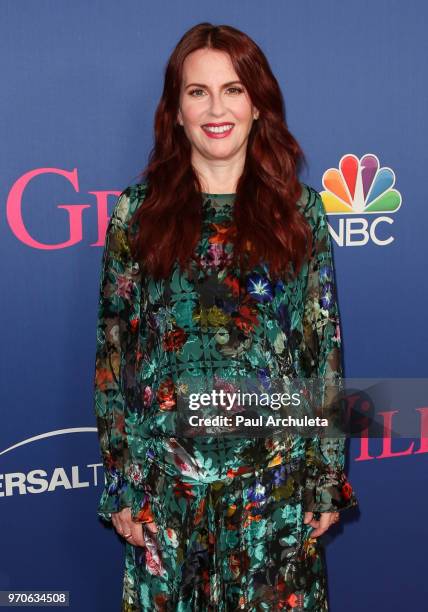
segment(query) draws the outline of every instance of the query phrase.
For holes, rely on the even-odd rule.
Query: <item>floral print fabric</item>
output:
[[[292,282],[272,281],[265,263],[243,276],[230,266],[231,246],[224,238],[224,231],[232,219],[234,194],[203,194],[203,222],[192,276],[175,267],[170,278],[157,281],[140,273],[138,263],[132,260],[126,232],[132,214],[144,200],[146,184],[131,185],[119,197],[108,226],[102,264],[98,316],[94,403],[106,481],[97,512],[104,521],[111,521],[111,513],[130,506],[133,520],[140,523],[149,540],[147,547],[135,547],[127,542],[122,609],[129,612],[144,610],[305,610],[322,611],[328,609],[322,548],[317,539],[310,538],[311,527],[303,524],[304,511],[323,512],[341,511],[357,504],[356,496],[344,472],[344,438],[306,438],[286,433],[264,438],[214,436],[176,437],[177,393],[184,380],[231,380],[244,374],[259,379],[291,377],[317,377],[334,382],[342,374],[340,328],[330,237],[321,197],[314,189],[302,183],[302,193],[298,205],[312,228],[314,240],[312,256]],[[152,537],[143,524],[155,520],[159,533]]]

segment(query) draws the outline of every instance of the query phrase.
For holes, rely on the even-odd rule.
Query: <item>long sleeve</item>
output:
[[[129,189],[120,194],[107,228],[100,278],[97,329],[94,392],[94,405],[101,455],[104,468],[105,482],[98,508],[98,514],[103,520],[111,521],[111,513],[120,511],[125,507],[132,507],[137,496],[131,477],[132,467],[125,422],[128,408],[127,401],[128,370],[129,354],[132,362],[139,319],[139,285],[136,273],[136,267],[131,258],[126,233],[126,216],[129,209]]]
[[[309,204],[313,205],[312,214],[314,225],[312,257],[309,265],[303,329],[303,349],[307,375],[317,377],[322,416],[328,416],[328,405],[335,392],[342,388],[341,383],[343,376],[340,321],[337,299],[331,242],[326,215],[321,197],[313,188],[310,193]],[[358,504],[354,491],[344,472],[346,437],[331,438],[322,436],[317,436],[308,440],[306,459],[307,475],[305,494],[305,510],[313,512],[331,512],[343,510]]]

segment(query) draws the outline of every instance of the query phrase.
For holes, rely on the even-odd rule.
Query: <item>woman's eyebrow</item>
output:
[[[199,83],[191,83],[185,86],[186,90],[188,87],[195,86],[209,89],[209,86],[205,84]],[[223,87],[230,86],[234,84],[238,84],[238,83],[242,85],[242,83],[238,80],[234,80],[236,81],[231,81],[223,84],[221,87]]]

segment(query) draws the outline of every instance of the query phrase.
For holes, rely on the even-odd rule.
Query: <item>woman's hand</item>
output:
[[[328,528],[339,520],[339,512],[328,512],[320,513],[320,520],[314,520],[312,512],[304,512],[304,524],[310,524],[314,529],[310,534],[310,538],[316,538],[326,532]]]
[[[145,540],[143,532],[143,524],[132,521],[131,514],[131,509],[128,507],[116,513],[112,513],[112,522],[118,534],[126,539],[126,541],[135,546],[145,546]],[[144,523],[144,527],[154,534],[158,531],[156,524],[153,521],[148,523]]]

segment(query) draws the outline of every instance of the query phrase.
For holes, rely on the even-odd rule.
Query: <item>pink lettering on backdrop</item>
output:
[[[78,174],[76,167],[72,172],[56,168],[40,168],[26,173],[13,184],[8,196],[6,206],[6,216],[10,227],[15,236],[23,243],[35,249],[48,250],[55,250],[70,247],[82,241],[83,233],[82,215],[84,209],[90,208],[91,204],[59,204],[55,207],[66,210],[68,214],[69,239],[64,242],[53,244],[42,243],[31,236],[27,230],[22,215],[22,207],[23,195],[29,182],[40,175],[53,174],[63,176],[73,187],[75,192],[79,193]],[[120,195],[119,191],[92,191],[88,193],[96,196],[98,234],[97,241],[89,246],[103,246],[107,227],[109,219],[107,207],[108,195]]]
[[[378,413],[384,417],[384,428],[383,445],[382,454],[377,457],[382,458],[393,457],[412,454],[414,446],[414,441],[407,450],[392,452],[392,440],[391,436],[393,415],[400,411],[396,410],[394,411],[390,411],[380,412]]]
[[[415,452],[415,454],[424,453],[428,453],[428,407],[425,407],[416,409],[420,412],[421,426],[420,446],[419,450]]]
[[[420,427],[419,448],[415,451],[415,442],[411,442],[407,449],[399,451],[392,451],[392,444],[393,440],[391,435],[392,427],[393,415],[399,412],[398,410],[392,411],[379,412],[378,414],[382,416],[384,423],[382,441],[382,450],[381,454],[376,456],[370,455],[369,448],[369,442],[370,438],[368,429],[362,430],[360,436],[360,455],[354,460],[359,461],[365,461],[373,459],[381,459],[398,457],[419,454],[428,453],[428,407],[415,408],[420,414]]]

